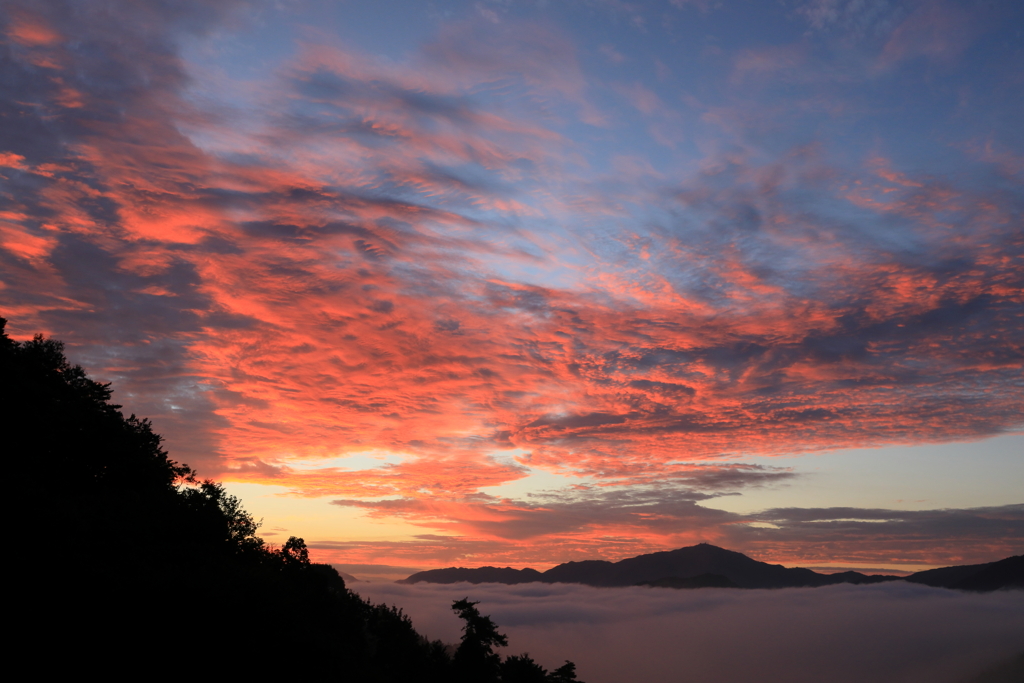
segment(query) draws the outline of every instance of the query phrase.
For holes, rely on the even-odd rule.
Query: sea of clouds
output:
[[[364,597],[400,607],[411,617],[419,633],[457,644],[462,624],[450,610],[451,601],[469,596],[510,638],[505,654],[527,653],[550,669],[569,659],[577,664],[579,677],[587,683],[732,683],[742,681],[765,683],[959,683],[1024,652],[1024,591],[972,594],[901,583],[867,586],[840,585],[813,589],[753,590],[704,589],[684,591],[646,588],[597,588],[567,584],[528,584],[513,586],[493,584],[411,585],[359,582],[349,586]]]

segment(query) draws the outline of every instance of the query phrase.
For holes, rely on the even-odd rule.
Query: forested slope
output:
[[[456,611],[468,623],[459,649],[422,638],[399,610],[369,603],[349,591],[332,566],[311,563],[302,539],[291,538],[282,548],[271,548],[258,537],[255,520],[218,483],[200,480],[188,466],[171,461],[147,420],[124,416],[111,400],[111,387],[90,380],[81,367],[69,365],[60,342],[39,337],[21,344],[8,338],[0,317],[0,382],[3,449],[16,492],[13,523],[7,532],[17,538],[14,586],[22,599],[12,616],[19,628],[14,646],[48,653],[39,672],[130,671],[143,678],[158,670],[208,675],[247,676],[378,682],[433,681],[575,681],[571,664],[549,674],[526,657],[501,658],[476,636],[469,619],[495,626],[467,603]]]

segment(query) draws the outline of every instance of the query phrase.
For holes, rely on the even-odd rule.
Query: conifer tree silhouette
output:
[[[453,602],[452,608],[465,623],[463,630],[463,637],[454,657],[456,681],[468,683],[491,683],[499,680],[500,656],[494,652],[494,646],[508,646],[507,637],[499,632],[495,623],[487,616],[482,616],[476,606],[479,602],[472,602],[467,598]]]

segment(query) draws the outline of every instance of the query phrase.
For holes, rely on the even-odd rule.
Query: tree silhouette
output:
[[[287,565],[310,565],[308,554],[308,550],[303,539],[292,536],[288,540],[280,550],[281,555]]]
[[[547,679],[552,683],[563,683],[576,682],[576,667],[573,662],[566,660],[563,665],[549,674]]]
[[[528,654],[512,655],[507,657],[500,666],[500,674],[502,683],[546,683],[550,680],[545,669],[533,660]]]
[[[472,602],[467,598],[453,602],[452,608],[465,623],[461,642],[455,654],[453,662],[455,667],[456,680],[468,683],[490,683],[499,679],[500,656],[494,652],[494,646],[507,646],[508,642],[505,635],[498,632],[496,624],[487,616],[482,616],[476,606],[479,602]]]
[[[550,674],[527,654],[507,656],[503,661],[493,648],[508,646],[507,636],[499,632],[496,624],[487,616],[482,615],[476,607],[479,603],[465,598],[453,602],[452,608],[465,623],[461,642],[454,656],[454,680],[460,683],[562,683],[577,682],[575,664],[568,661]]]

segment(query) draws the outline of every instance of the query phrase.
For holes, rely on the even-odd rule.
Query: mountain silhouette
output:
[[[430,583],[447,584],[463,582],[476,584],[487,583],[516,584],[543,581],[541,572],[528,568],[519,570],[507,567],[501,568],[486,566],[478,568],[453,568],[420,572],[397,582],[401,583],[415,583],[423,580]],[[412,580],[414,576],[418,577],[428,573],[432,578]]]
[[[463,581],[471,583],[489,582],[511,584],[531,582],[572,583],[603,587],[644,585],[675,588],[718,587],[759,588],[816,587],[841,583],[868,584],[901,580],[901,576],[867,575],[853,571],[831,574],[821,574],[805,568],[793,568],[757,561],[741,553],[704,543],[675,550],[647,554],[614,562],[595,560],[566,562],[541,573],[533,569],[493,568],[446,568],[415,573],[399,583],[454,583]],[[937,587],[983,591],[1022,587],[1022,558],[1018,556],[992,563],[930,570],[910,575],[905,580]]]
[[[990,591],[1004,589],[1024,589],[1024,554],[990,563],[948,567],[919,572],[907,577],[905,580],[930,586],[973,591]]]
[[[712,588],[739,588],[736,584],[726,577],[718,574],[705,573],[690,578],[666,577],[657,580],[640,582],[636,585],[643,586],[679,589]]]
[[[336,570],[338,574],[342,579],[346,585],[352,583],[359,583],[363,582],[363,581],[348,573],[338,570]]]

